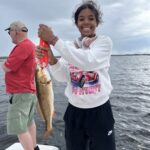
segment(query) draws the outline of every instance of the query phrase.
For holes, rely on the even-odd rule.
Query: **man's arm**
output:
[[[4,63],[3,62],[2,67],[5,73],[6,72],[10,72],[12,70],[5,66],[5,63]]]

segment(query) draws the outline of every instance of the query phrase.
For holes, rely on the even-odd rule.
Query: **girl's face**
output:
[[[92,37],[95,33],[95,32],[97,25],[96,18],[94,14],[90,9],[86,8],[87,9],[83,9],[79,14],[77,22],[77,26],[80,32],[82,37]]]

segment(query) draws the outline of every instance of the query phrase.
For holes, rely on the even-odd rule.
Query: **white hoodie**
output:
[[[67,86],[65,90],[65,94],[68,98],[69,103],[70,103],[75,106],[81,108],[93,108],[101,105],[105,103],[109,98],[110,92],[111,94],[112,88],[110,78],[108,72],[108,71],[110,64],[110,59],[112,46],[112,42],[110,38],[105,36],[99,36],[87,47],[83,45],[83,41],[76,40],[74,44],[74,42],[65,42],[60,39],[57,41],[54,47],[60,54],[62,56],[57,63],[58,64],[52,65],[50,67],[50,71],[54,78],[59,81],[63,82],[67,82]]]

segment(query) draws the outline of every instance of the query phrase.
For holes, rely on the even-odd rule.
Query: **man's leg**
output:
[[[33,120],[35,107],[37,99],[36,100],[36,95],[28,93],[19,94],[13,94],[12,104],[9,107],[8,113],[7,116],[7,130],[8,134],[15,134],[17,135],[20,142],[24,148],[26,150],[34,150],[34,148],[36,144],[36,128],[35,124]]]
[[[34,120],[32,123],[28,128],[28,130],[33,142],[33,146],[36,147],[36,143],[37,145],[36,140],[36,126]]]
[[[18,138],[24,149],[25,150],[34,150],[34,148],[32,138],[29,132],[25,132],[25,133],[18,134]]]
[[[39,150],[39,147],[35,144],[37,144],[36,141],[37,143],[36,138],[36,125],[34,119],[34,114],[36,106],[36,104],[37,100],[36,95],[32,95],[32,97],[31,97],[33,102],[31,108],[29,115],[28,126],[28,130],[31,136],[33,142],[34,150]]]
[[[32,123],[28,128],[28,132],[23,133],[18,135],[18,138],[20,142],[25,150],[34,150],[32,149],[36,150],[39,150],[39,148],[40,147],[36,146],[36,126],[34,120]]]

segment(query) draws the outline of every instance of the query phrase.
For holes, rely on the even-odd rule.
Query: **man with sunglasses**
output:
[[[36,146],[36,126],[34,120],[34,116],[35,108],[37,100],[36,95],[36,90],[34,82],[35,64],[36,66],[35,57],[35,46],[27,37],[28,30],[24,23],[23,23],[19,21],[16,21],[10,24],[10,26],[4,31],[7,31],[10,36],[12,41],[15,45],[5,62],[3,63],[2,67],[5,73],[5,77],[6,91],[9,95],[10,97],[7,116],[7,130],[8,134],[13,134],[17,135],[20,142],[25,150],[39,150],[38,146]]]

